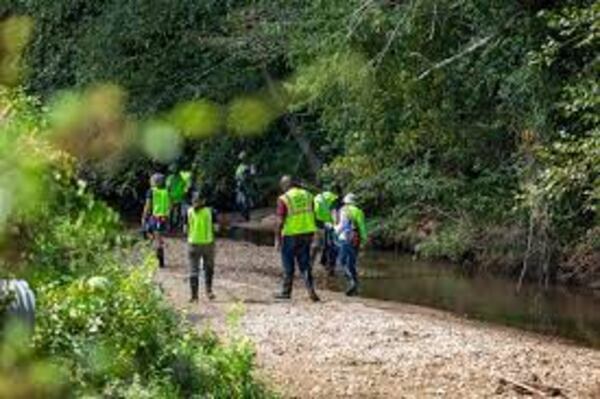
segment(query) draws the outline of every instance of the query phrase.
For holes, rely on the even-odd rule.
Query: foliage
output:
[[[131,263],[121,252],[131,244],[131,238],[124,234],[118,214],[90,193],[86,183],[77,177],[75,159],[56,146],[54,125],[36,103],[14,90],[2,91],[2,106],[9,110],[1,127],[3,172],[20,179],[2,187],[8,198],[19,197],[20,203],[10,203],[3,209],[6,215],[1,226],[6,245],[1,255],[2,275],[24,275],[36,292],[37,302],[36,328],[32,343],[11,340],[11,332],[0,347],[2,358],[0,366],[0,394],[9,393],[18,397],[108,396],[113,397],[264,397],[270,395],[253,374],[254,352],[249,342],[237,337],[225,346],[210,331],[200,336],[170,308],[152,279],[156,266],[152,260],[140,265]],[[35,187],[37,195],[18,195],[28,185]],[[27,334],[17,335],[25,339]],[[19,158],[10,158],[18,153]]]
[[[376,222],[378,239],[401,239],[413,247],[424,240],[437,243],[432,255],[460,258],[456,252],[475,253],[483,264],[490,253],[520,253],[506,258],[507,270],[533,257],[538,269],[549,262],[558,263],[598,224],[598,0],[509,2],[480,0],[365,1],[361,0],[302,1],[298,0],[182,1],[165,4],[154,0],[65,5],[50,1],[9,0],[2,6],[7,14],[30,15],[36,23],[27,57],[30,67],[27,89],[49,98],[59,89],[90,86],[98,82],[113,82],[130,95],[126,108],[136,121],[151,114],[186,136],[179,161],[186,167],[196,168],[213,201],[223,207],[231,206],[236,153],[243,147],[258,166],[260,203],[273,201],[278,175],[285,172],[308,178],[323,163],[319,179],[339,184],[346,191],[355,191]],[[117,203],[130,203],[143,196],[147,174],[164,166],[153,162],[139,148],[130,149],[111,165],[86,163],[83,168],[94,191]],[[466,246],[454,246],[456,225],[469,230]],[[520,237],[526,241],[513,251],[504,251],[509,243],[492,237]],[[437,226],[422,232],[425,224]]]

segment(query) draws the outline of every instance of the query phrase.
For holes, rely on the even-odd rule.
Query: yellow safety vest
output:
[[[152,188],[152,215],[155,216],[165,217],[169,215],[170,202],[169,199],[169,194],[167,190],[163,188]]]
[[[211,208],[205,207],[197,210],[192,207],[188,212],[188,241],[190,244],[203,245],[214,243],[213,221]]]
[[[313,206],[313,195],[304,189],[296,188],[292,188],[283,195],[278,198],[286,204],[287,211],[282,232],[282,236],[294,236],[304,234],[314,233],[316,230],[315,216]]]

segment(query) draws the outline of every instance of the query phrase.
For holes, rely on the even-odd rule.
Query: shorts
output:
[[[158,232],[161,233],[167,231],[167,217],[161,216],[156,216],[152,215],[148,220],[146,230],[150,233]]]

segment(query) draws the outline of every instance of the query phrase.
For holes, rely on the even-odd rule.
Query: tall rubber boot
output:
[[[199,279],[197,276],[194,276],[190,277],[190,289],[191,293],[190,302],[197,302],[198,300],[199,283]]]
[[[165,267],[164,252],[164,248],[158,248],[156,251],[156,253],[160,268],[164,268]]]
[[[205,268],[205,287],[206,295],[209,300],[214,300],[215,296],[212,290],[213,274],[212,270],[209,270]]]
[[[282,284],[282,288],[280,292],[274,295],[275,299],[290,299],[291,297],[293,279],[290,277],[285,276]]]

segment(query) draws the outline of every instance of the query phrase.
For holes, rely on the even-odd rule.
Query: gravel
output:
[[[215,285],[216,301],[210,303],[204,299],[193,305],[188,304],[185,247],[182,241],[173,239],[167,243],[167,269],[160,271],[157,278],[173,305],[186,314],[188,319],[200,329],[210,327],[227,336],[242,334],[255,343],[260,372],[284,397],[295,398],[454,398],[519,397],[519,390],[504,380],[519,384],[556,387],[567,398],[600,398],[600,351],[575,346],[561,340],[514,329],[462,319],[451,314],[421,307],[357,298],[349,299],[338,293],[324,290],[319,291],[323,302],[314,304],[309,301],[300,281],[296,282],[293,298],[290,302],[278,302],[271,297],[278,288],[281,272],[278,254],[271,248],[220,239],[217,245]],[[232,327],[227,321],[232,308],[243,304],[243,314],[237,327]],[[322,284],[326,276],[318,269],[317,280]]]

